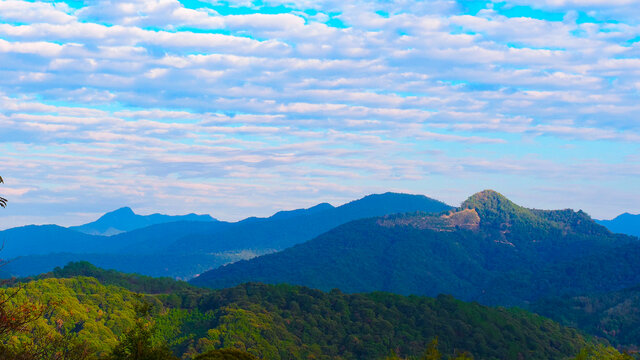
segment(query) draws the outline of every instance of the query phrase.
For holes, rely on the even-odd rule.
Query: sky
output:
[[[523,206],[546,209],[569,208],[584,210],[595,218],[611,218],[623,212],[640,213],[640,0],[405,1],[265,0],[261,1],[163,0],[41,2],[0,0],[0,174],[4,179],[0,195],[9,199],[8,207],[0,211],[0,228],[32,224],[78,225],[124,205],[140,213],[207,213],[221,220],[233,220],[328,202],[336,206],[367,194],[391,191],[422,194],[456,205],[478,190],[495,189]]]

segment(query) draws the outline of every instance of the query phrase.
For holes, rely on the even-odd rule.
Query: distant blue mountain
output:
[[[19,227],[0,232],[0,240],[6,243],[5,251],[0,252],[0,257],[7,259],[20,257],[6,269],[16,276],[32,275],[51,270],[54,266],[64,266],[67,262],[86,260],[103,267],[149,275],[160,275],[187,278],[229,262],[279,250],[307,241],[337,226],[352,220],[397,213],[420,211],[435,213],[451,209],[448,205],[421,195],[386,193],[367,196],[338,207],[324,203],[305,209],[281,211],[268,218],[250,218],[234,223],[218,221],[206,215],[169,216],[156,214],[147,216],[136,215],[130,208],[123,208],[104,215],[95,222],[77,227],[65,228],[54,225]],[[89,234],[106,234],[110,236]]]
[[[129,231],[157,224],[180,221],[217,221],[209,215],[201,215],[191,214],[179,216],[173,216],[160,214],[142,215],[135,214],[131,208],[124,207],[105,214],[96,221],[82,225],[69,227],[70,229],[87,234],[94,235],[99,235],[110,236]]]
[[[108,250],[111,247],[107,237],[86,234],[55,225],[29,225],[0,231],[0,241],[4,246],[0,253],[0,257],[7,259],[19,256],[30,255],[42,255],[54,252],[72,251],[75,252],[100,252]]]
[[[611,231],[615,233],[620,233],[640,237],[640,214],[635,215],[627,213],[624,213],[611,220],[596,220],[596,222],[606,227]]]
[[[204,233],[185,236],[163,250],[173,253],[196,252],[215,253],[248,249],[260,252],[281,250],[309,240],[338,226],[353,220],[399,213],[405,213],[419,211],[431,213],[437,213],[453,209],[449,205],[422,195],[415,195],[389,192],[382,194],[373,194],[337,207],[326,204],[320,204],[310,208],[291,211],[279,212],[268,218],[250,218],[231,224],[226,228],[214,233]]]

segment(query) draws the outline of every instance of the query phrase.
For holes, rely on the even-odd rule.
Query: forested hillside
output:
[[[501,305],[524,305],[541,297],[566,294],[577,295],[594,291],[614,290],[640,283],[640,262],[636,261],[640,246],[637,238],[612,233],[596,223],[585,212],[568,210],[545,211],[520,207],[496,192],[484,191],[471,197],[456,210],[438,215],[419,213],[396,215],[354,221],[336,228],[308,242],[277,253],[231,264],[203,274],[192,280],[193,284],[222,288],[250,281],[297,284],[325,290],[337,288],[347,292],[387,291],[396,293],[435,296],[442,293],[451,294],[461,299]],[[619,254],[619,262],[613,254]]]
[[[614,345],[635,349],[640,349],[640,287],[634,287],[615,292],[567,297],[555,297],[541,300],[531,305],[530,309],[535,312],[553,318],[565,325],[582,329],[587,332],[606,339]]]
[[[174,353],[187,359],[213,349],[234,348],[265,359],[301,359],[306,358],[329,359],[382,359],[393,353],[402,357],[419,356],[425,352],[434,339],[438,338],[438,350],[445,355],[471,353],[478,359],[563,359],[576,354],[590,342],[579,332],[522,310],[486,307],[478,304],[461,302],[449,296],[440,296],[436,298],[410,297],[381,293],[347,295],[337,290],[327,293],[299,286],[248,284],[222,290],[199,289],[168,279],[156,279],[101,270],[85,263],[71,265],[27,282],[16,282],[2,293],[11,293],[19,283],[24,287],[8,302],[14,306],[25,303],[48,304],[49,310],[24,332],[3,339],[4,346],[16,351],[25,347],[43,346],[41,333],[75,346],[82,346],[93,356],[106,356],[132,336],[140,336],[145,332],[132,333],[140,323],[139,307],[144,302],[152,305],[149,321],[149,346],[159,348],[164,344],[168,344]],[[127,289],[149,291],[140,297]],[[73,276],[85,273],[96,277]]]

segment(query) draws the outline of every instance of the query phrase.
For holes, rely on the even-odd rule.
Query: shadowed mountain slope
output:
[[[187,278],[227,263],[282,249],[311,239],[318,235],[350,220],[395,213],[413,211],[441,212],[452,208],[444,203],[419,195],[387,193],[376,195],[370,195],[336,208],[326,202],[307,209],[279,212],[268,218],[249,218],[236,223],[217,221],[180,221],[157,224],[107,237],[89,235],[56,226],[16,228],[0,232],[0,239],[5,240],[11,251],[4,254],[7,258],[21,256],[6,268],[14,275],[27,276],[49,271],[56,266],[62,266],[68,262],[86,260],[103,267],[149,275]],[[122,213],[133,213],[128,209]]]
[[[276,253],[232,264],[207,272],[192,280],[193,284],[218,288],[226,287],[249,281],[298,284],[326,290],[337,287],[346,292],[386,291],[403,294],[436,295],[444,292],[466,300],[475,300],[492,304],[522,304],[558,290],[567,284],[558,284],[549,290],[546,269],[574,263],[578,267],[581,261],[624,246],[637,246],[637,239],[612,233],[592,220],[583,211],[561,210],[537,210],[520,207],[495,191],[484,191],[472,196],[458,208],[447,213],[438,215],[419,213],[387,216],[350,222],[319,236],[313,240]],[[621,287],[622,283],[610,282],[608,288]]]
[[[327,204],[322,204],[309,209],[277,213],[273,216],[268,218],[249,218],[233,224],[223,231],[213,234],[205,234],[185,236],[167,248],[171,253],[194,252],[217,252],[244,249],[263,250],[280,250],[311,239],[337,226],[353,220],[398,213],[421,211],[432,213],[437,213],[449,210],[451,207],[439,201],[420,195],[390,193],[380,194],[370,195],[335,208]]]
[[[68,249],[79,252],[98,251],[106,251],[111,248],[107,237],[89,235],[71,230],[55,225],[31,225],[27,226],[8,229],[0,232],[0,241],[5,245],[0,254],[3,258],[7,259],[19,256],[48,254],[53,252],[68,251]]]

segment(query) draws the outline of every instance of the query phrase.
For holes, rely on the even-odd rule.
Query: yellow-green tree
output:
[[[584,348],[581,351],[573,360],[634,360],[633,357],[625,353],[621,353],[613,347],[608,347],[600,344],[598,345],[591,345]]]
[[[438,339],[436,336],[430,343],[427,348],[427,349],[421,358],[421,360],[441,360],[442,356],[438,348]]]

